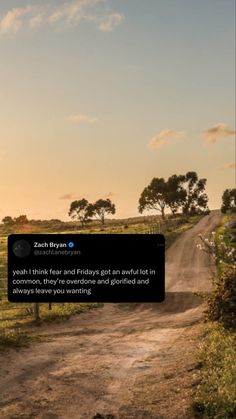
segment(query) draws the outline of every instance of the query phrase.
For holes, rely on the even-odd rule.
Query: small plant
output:
[[[219,321],[226,329],[230,329],[236,331],[236,315],[235,317],[236,309],[236,281],[235,274],[236,272],[234,268],[228,268],[222,272],[216,280],[214,289],[212,293],[208,299],[208,304],[206,312],[207,318],[212,321]]]
[[[212,231],[211,237],[210,239],[206,238],[205,238],[201,235],[199,235],[201,242],[200,244],[197,244],[197,248],[207,253],[212,256],[218,266],[218,264],[224,265],[230,267],[236,268],[236,249],[232,247],[225,242],[224,237],[223,235],[219,235],[216,241],[216,233]]]
[[[2,349],[10,347],[17,347],[28,346],[33,339],[32,335],[31,337],[25,333],[21,332],[9,331],[4,331],[0,333],[0,349]]]

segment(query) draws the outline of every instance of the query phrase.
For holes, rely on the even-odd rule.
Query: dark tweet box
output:
[[[94,234],[36,234],[13,234],[8,237],[8,299],[12,302],[162,302],[165,297],[165,240],[163,235],[155,234],[146,235],[142,234]]]

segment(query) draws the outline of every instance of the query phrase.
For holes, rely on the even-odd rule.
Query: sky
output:
[[[189,171],[196,171],[200,177],[207,178],[206,190],[211,210],[220,207],[222,194],[225,188],[235,188],[235,0],[92,0],[24,0],[1,0],[0,5],[0,219],[7,215],[15,216],[25,214],[32,219],[40,218],[69,220],[68,212],[71,201],[85,197],[91,203],[100,198],[110,198],[117,206],[116,218],[136,216],[140,194],[154,176],[167,178],[173,174],[183,174]]]

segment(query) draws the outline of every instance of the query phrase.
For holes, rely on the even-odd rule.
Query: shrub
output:
[[[231,267],[224,270],[221,274],[216,280],[214,289],[212,293],[208,299],[208,307],[206,312],[208,319],[214,321],[218,321],[226,328],[236,330],[236,279],[235,275],[236,271],[235,268]]]

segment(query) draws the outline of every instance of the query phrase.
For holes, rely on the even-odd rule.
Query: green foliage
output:
[[[85,199],[80,199],[82,200],[77,200],[72,202],[70,206],[69,212],[69,216],[70,216],[74,219],[78,219],[81,223],[82,227],[89,219],[90,211],[90,206],[89,202]]]
[[[236,270],[232,267],[224,270],[221,274],[216,280],[214,284],[214,289],[209,298],[208,299],[208,305],[206,313],[209,320],[215,321],[219,321],[225,328],[231,329],[236,331]]]
[[[138,209],[141,214],[145,209],[150,210],[155,210],[160,212],[164,220],[165,216],[165,210],[168,206],[173,214],[177,213],[181,207],[184,214],[191,215],[198,214],[204,212],[210,212],[207,206],[208,198],[205,192],[206,179],[199,179],[196,172],[189,172],[184,175],[173,175],[166,181],[162,178],[153,178],[149,185],[144,189],[140,196]]]
[[[12,217],[10,216],[6,216],[2,219],[2,223],[6,226],[10,226],[14,224],[14,221]]]
[[[212,292],[208,299],[208,305],[206,313],[209,320],[213,321],[217,321],[227,329],[236,330],[236,255],[236,250],[230,239],[229,233],[230,231],[229,225],[232,225],[232,220],[226,223],[227,218],[229,220],[229,216],[224,217],[222,226],[218,228],[218,230],[215,236],[215,258],[217,266],[217,275],[213,284],[214,287]]]
[[[28,224],[29,222],[29,221],[26,215],[21,215],[15,218],[14,219],[15,224],[20,225]]]
[[[34,338],[25,333],[12,331],[4,331],[0,333],[0,350],[5,348],[12,347],[17,347],[28,346],[29,344]]]
[[[82,227],[83,225],[94,217],[98,218],[103,225],[105,222],[105,214],[115,214],[116,209],[114,203],[112,203],[110,199],[101,199],[97,200],[94,204],[90,203],[85,199],[80,199],[82,200],[73,201],[70,206],[69,215],[74,219],[78,219],[81,223]]]
[[[69,319],[72,315],[77,314],[93,309],[100,307],[103,304],[95,303],[67,303],[63,304],[59,303],[54,303],[56,304],[52,304],[52,310],[48,310],[47,304],[40,304],[40,319],[43,320],[49,321],[60,320],[65,320]]]
[[[183,213],[192,214],[207,210],[207,206],[208,198],[205,192],[206,179],[198,179],[198,176],[196,172],[187,172],[184,178],[184,187],[186,191],[186,198],[183,207]]]
[[[232,189],[226,189],[223,194],[222,197],[222,204],[221,209],[222,213],[232,212],[236,212],[236,188]]]
[[[197,374],[197,382],[199,382],[192,407],[197,417],[223,419],[236,418],[236,307],[236,280],[235,249],[228,236],[228,226],[232,224],[232,219],[229,223],[229,216],[225,216],[222,224],[213,235],[213,240],[202,239],[204,247],[201,249],[213,255],[217,266],[217,276],[213,283],[214,287],[213,291],[208,299],[208,305],[206,311],[208,322],[198,362],[203,366]]]
[[[160,211],[163,219],[165,216],[165,208],[167,204],[168,190],[167,184],[163,178],[153,178],[153,179],[150,183],[143,191],[140,197],[139,201],[139,205],[138,209],[140,213],[143,213],[144,209]]]
[[[21,215],[19,216],[14,218],[14,219],[10,216],[5,216],[2,220],[2,224],[3,222],[4,226],[10,226],[17,225],[21,226],[29,223],[29,221],[26,215]]]
[[[206,333],[199,357],[199,361],[202,367],[195,377],[200,383],[197,388],[196,396],[192,405],[194,411],[197,416],[205,418],[224,419],[236,418],[236,334],[231,333],[216,323],[214,324],[209,324]]]
[[[185,216],[181,216],[176,226],[171,226],[171,222],[169,228],[168,225],[168,221],[167,223],[167,227],[165,231],[163,231],[163,232],[165,236],[165,241],[166,249],[168,249],[181,234],[192,227],[200,220],[202,216],[200,215],[196,215],[189,217]]]
[[[173,214],[177,213],[178,209],[183,206],[186,199],[187,192],[186,191],[183,187],[182,185],[185,177],[182,175],[176,176],[178,175],[173,175],[168,179],[167,184],[168,193],[167,197],[167,201],[166,201],[168,206],[171,210],[172,214]]]
[[[93,217],[94,216],[100,220],[103,225],[105,222],[105,215],[108,214],[115,214],[116,209],[115,208],[115,204],[110,201],[112,200],[108,199],[98,199],[94,204],[90,204],[88,208],[88,213],[89,217]]]

